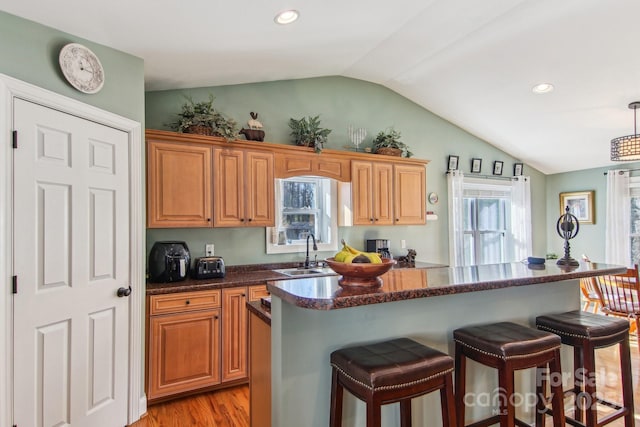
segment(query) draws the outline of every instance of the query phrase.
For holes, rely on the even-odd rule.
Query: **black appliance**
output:
[[[154,243],[149,256],[149,280],[152,282],[165,283],[185,280],[188,276],[191,259],[189,250],[187,244],[181,241],[160,241]]]
[[[366,242],[366,252],[377,252],[383,258],[393,258],[389,249],[389,240],[385,239],[367,239]]]
[[[225,277],[225,267],[223,258],[218,256],[213,256],[211,257],[206,257],[196,258],[194,262],[194,268],[192,274],[193,278],[197,279],[220,278]]]

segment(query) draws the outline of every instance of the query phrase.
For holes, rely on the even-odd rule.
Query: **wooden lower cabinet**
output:
[[[148,399],[154,399],[192,390],[215,385],[220,383],[220,309],[215,309],[188,313],[157,316],[151,316],[149,323],[149,376]]]
[[[223,313],[222,322],[222,382],[229,381],[247,377],[247,372],[248,318],[246,306],[247,298],[247,287],[223,289],[222,294]]]
[[[250,402],[250,427],[271,427],[271,329],[270,325],[255,314],[250,312],[249,318],[250,350],[250,392],[249,396]]]
[[[236,384],[248,381],[248,311],[246,307],[247,300],[256,301],[269,294],[265,285],[253,285],[217,290],[211,290],[153,295],[148,298],[147,367],[147,396],[150,401],[167,398],[184,393],[202,389]]]

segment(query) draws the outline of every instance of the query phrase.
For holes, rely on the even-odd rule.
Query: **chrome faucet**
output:
[[[304,264],[304,268],[310,268],[311,266],[310,260],[309,257],[309,238],[310,236],[313,240],[313,250],[316,251],[318,250],[315,237],[312,233],[309,233],[306,240],[306,256]]]

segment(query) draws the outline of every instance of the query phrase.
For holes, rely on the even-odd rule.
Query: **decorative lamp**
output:
[[[565,209],[565,213],[560,216],[557,222],[557,232],[564,240],[564,257],[557,260],[557,265],[564,266],[578,266],[579,262],[570,256],[570,249],[569,240],[574,238],[578,234],[579,228],[579,222],[576,216],[568,212],[570,211],[568,205]]]
[[[637,109],[640,108],[640,102],[636,101],[629,104],[628,108],[634,110],[634,134],[632,135],[622,136],[611,140],[611,161],[635,161],[640,160],[640,136],[637,132],[636,128],[637,114]]]

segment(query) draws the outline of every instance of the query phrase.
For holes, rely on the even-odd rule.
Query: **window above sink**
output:
[[[337,234],[338,223],[337,216],[337,181],[328,178],[309,176],[295,177],[275,180],[276,218],[276,227],[268,227],[266,234],[266,249],[268,254],[277,253],[294,253],[306,251],[307,238],[310,234],[314,234],[319,251],[334,251],[338,249]]]

